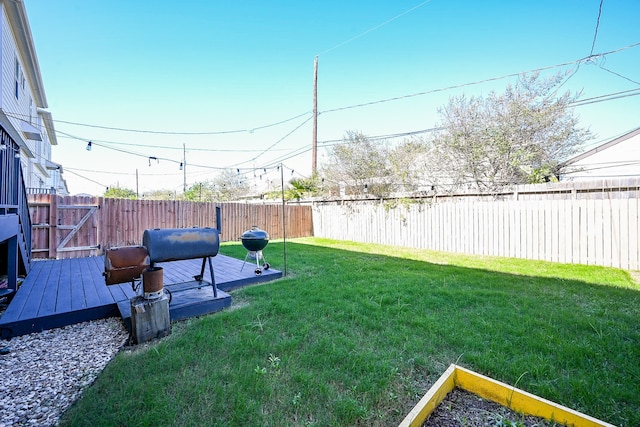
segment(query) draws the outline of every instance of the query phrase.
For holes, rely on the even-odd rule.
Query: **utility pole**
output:
[[[183,194],[186,194],[186,149],[186,145],[184,142],[183,144]]]
[[[138,170],[136,167],[136,198],[139,198],[139,181],[138,174]]]
[[[316,56],[314,63],[314,74],[313,97],[313,126],[312,149],[312,175],[316,176],[317,166],[317,120],[318,116],[317,101],[317,86],[318,64],[318,56]]]

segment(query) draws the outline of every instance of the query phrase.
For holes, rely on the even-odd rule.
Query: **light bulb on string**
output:
[[[86,147],[86,149],[87,151],[91,151],[92,149],[92,141],[89,141]]]

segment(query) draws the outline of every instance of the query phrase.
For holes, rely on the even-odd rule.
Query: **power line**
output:
[[[271,168],[284,161],[288,160],[306,153],[312,150],[312,147],[306,145],[299,148],[292,152],[287,155],[284,155],[278,158],[274,159],[268,163],[263,165],[262,168],[267,168],[267,169]]]
[[[640,85],[640,82],[638,82],[622,75],[607,68],[602,65],[597,66],[607,72],[608,72],[624,79],[637,85]]]
[[[436,93],[490,82],[523,75],[544,71],[555,68],[576,64],[590,60],[593,56],[602,57],[638,46],[640,41],[614,50],[585,57],[575,60],[563,63],[538,68],[526,71],[518,72],[471,82],[439,88],[421,92],[384,99],[363,103],[342,107],[325,110],[318,114],[328,113],[352,109],[399,100]]]
[[[579,70],[580,66],[580,63],[578,63],[575,68],[573,72],[557,87],[554,93],[558,93],[556,92],[563,86],[575,75],[576,75]]]
[[[88,181],[106,188],[108,188],[109,187],[101,183],[91,179],[72,171],[73,170],[69,170],[70,173]],[[65,172],[66,171],[69,169],[65,168]]]
[[[307,112],[277,122],[246,129],[241,129],[217,131],[197,132],[186,132],[162,131],[124,128],[87,124],[75,122],[59,120],[53,120],[54,122],[68,124],[78,126],[93,128],[116,131],[152,134],[175,135],[215,135],[241,133],[245,132],[252,133],[256,131],[272,127],[292,121],[303,116],[311,114],[308,110]]]
[[[86,142],[91,142],[92,145],[119,152],[144,158],[149,159],[149,161],[153,160],[158,161],[162,160],[178,164],[183,163],[179,160],[175,160],[163,157],[153,156],[147,155],[140,153],[109,146],[101,143],[98,143],[74,136],[68,133],[60,132],[61,133],[75,139],[80,140]],[[205,169],[221,170],[228,169],[225,167],[216,167],[212,166],[189,163],[189,167],[207,168]]]
[[[237,163],[230,167],[236,167],[256,160],[264,154],[269,151],[274,147],[292,134],[299,129],[305,124],[310,121],[314,117],[309,117],[301,123],[295,128],[289,132],[270,146],[265,149],[259,154],[253,158],[243,162]]]
[[[575,107],[587,105],[602,102],[609,101],[617,99],[629,97],[636,96],[640,95],[640,89],[636,89],[629,91],[633,93],[620,92],[617,94],[613,94],[605,95],[598,97],[590,98],[572,103],[571,102],[570,106]]]
[[[411,12],[423,6],[432,0],[426,0],[419,4],[385,21],[384,22],[373,27],[336,45],[333,47],[326,50],[317,56],[326,54],[345,45],[362,37],[390,23]]]
[[[176,147],[165,145],[157,145],[123,142],[104,140],[89,138],[83,138],[74,136],[70,136],[70,134],[56,130],[56,134],[62,135],[61,138],[65,138],[79,140],[87,143],[90,139],[93,142],[100,142],[105,144],[122,145],[133,147],[152,148],[183,151],[183,147]],[[222,149],[189,147],[187,151],[210,152],[259,152],[263,149]],[[286,149],[278,149],[278,151],[283,151]]]
[[[367,139],[372,141],[397,138],[418,135],[420,134],[436,132],[437,131],[445,129],[441,127],[435,127],[431,128],[413,131],[391,134],[372,136],[367,136]],[[320,141],[319,143],[323,144],[324,146],[337,145],[345,143],[344,138],[340,139],[336,139]]]
[[[605,0],[600,0],[599,10],[598,13],[596,25],[592,44],[589,56],[592,56],[595,46],[599,28],[600,20],[602,12],[603,2]]]
[[[136,176],[136,174],[131,172],[119,172],[96,170],[91,170],[78,168],[68,167],[64,167],[64,171],[68,170],[73,171],[86,172],[100,174],[116,175],[131,176]],[[137,175],[142,176],[150,176],[155,177],[162,176],[177,175],[181,175],[182,172],[178,173],[169,174],[165,173],[157,173],[153,174],[149,173],[138,173]]]

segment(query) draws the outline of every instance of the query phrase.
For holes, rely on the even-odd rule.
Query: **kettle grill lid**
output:
[[[241,239],[246,240],[269,240],[269,236],[267,232],[261,229],[254,225],[251,229],[246,231],[242,234]]]

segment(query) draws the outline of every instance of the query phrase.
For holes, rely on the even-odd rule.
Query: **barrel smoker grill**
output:
[[[211,258],[218,254],[220,244],[219,237],[219,230],[214,228],[193,228],[189,229],[152,229],[144,231],[142,246],[135,246],[112,248],[105,252],[105,280],[107,285],[130,282],[135,289],[135,281],[142,279],[144,292],[143,296],[148,299],[156,298],[162,295],[162,268],[155,265],[157,263],[202,258],[202,263],[200,273],[193,276],[195,282],[186,282],[179,287],[181,291],[211,285],[213,292],[213,296],[217,298],[217,290]],[[211,282],[204,281],[204,273],[207,262],[211,278]],[[171,291],[167,290],[171,296]]]

